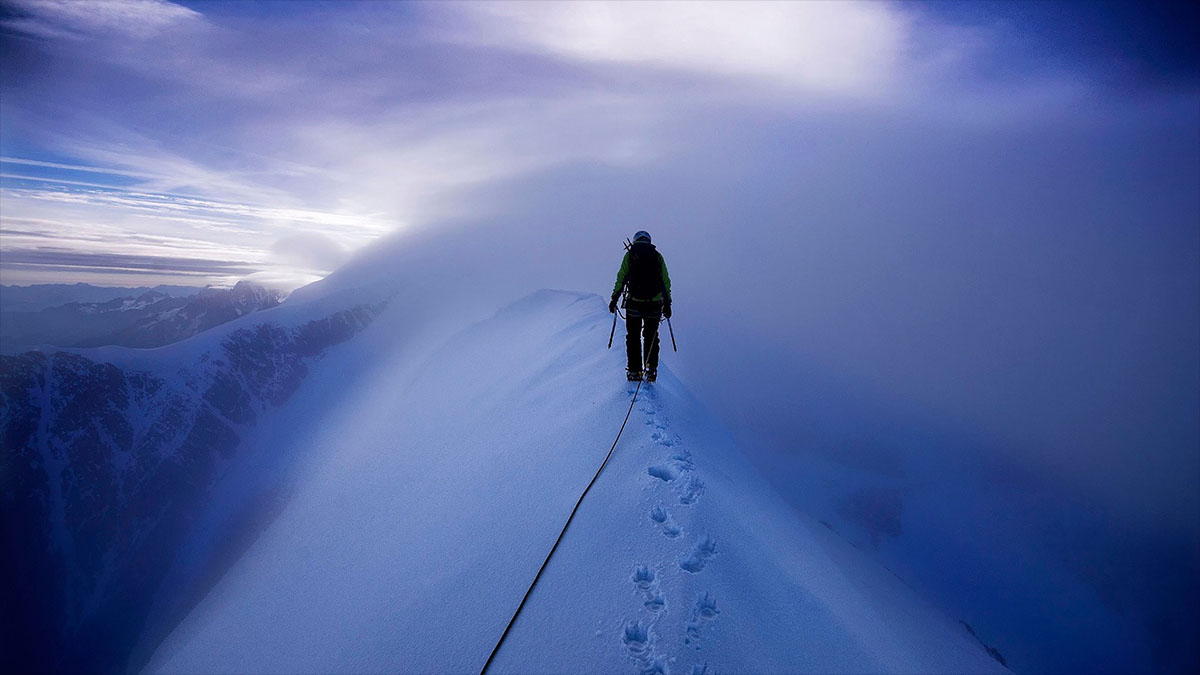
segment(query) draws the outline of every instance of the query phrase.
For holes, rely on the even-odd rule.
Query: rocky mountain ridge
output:
[[[66,347],[91,347],[110,345],[145,348],[158,347],[181,340],[242,316],[276,306],[287,296],[283,292],[242,281],[230,289],[206,288],[191,296],[177,297],[154,288],[136,296],[124,296],[101,302],[89,303],[73,302],[32,312],[4,310],[0,315],[0,342],[12,345],[52,345]]]
[[[184,297],[193,296],[203,288],[194,286],[166,285],[131,287],[100,286],[84,283],[73,284],[36,284],[24,286],[0,284],[0,312],[33,312],[70,303],[102,303],[120,297],[138,297],[148,292],[153,291],[172,297]]]

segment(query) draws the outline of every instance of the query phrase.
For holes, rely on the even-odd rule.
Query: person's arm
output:
[[[629,254],[627,251],[624,256],[618,272],[612,294],[612,298],[617,298],[620,294],[625,284],[629,270]]]
[[[664,301],[667,305],[671,303],[671,282],[665,260],[660,253],[661,273],[664,291]]]
[[[664,289],[663,294],[663,312],[665,317],[669,319],[672,315],[672,309],[671,284],[665,260],[660,254],[662,280]]]
[[[629,254],[627,251],[624,256],[618,272],[616,280],[610,301],[609,307],[610,313],[615,313],[617,304],[618,298],[626,282],[629,269]]]

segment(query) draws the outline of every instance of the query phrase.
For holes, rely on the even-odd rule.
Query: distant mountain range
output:
[[[286,297],[283,292],[242,281],[230,289],[204,288],[185,295],[179,292],[182,287],[158,287],[133,295],[121,295],[96,302],[75,301],[34,311],[12,311],[7,300],[12,292],[35,288],[5,287],[5,303],[0,306],[0,343],[7,345],[52,345],[66,347],[92,347],[108,345],[148,348],[170,344],[242,316],[278,305]],[[98,295],[98,287],[76,286],[45,288],[40,296],[36,293],[17,293],[17,306],[32,306],[51,297],[67,295],[73,290],[76,296]],[[102,289],[110,293],[127,289]]]
[[[83,283],[74,284],[38,284],[27,286],[0,285],[0,312],[33,312],[70,303],[102,303],[120,297],[137,297],[151,291],[178,298],[197,295],[204,287],[195,286],[161,285],[150,287],[113,287],[99,286]]]

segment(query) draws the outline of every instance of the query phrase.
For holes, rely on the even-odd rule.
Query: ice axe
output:
[[[613,338],[615,334],[615,329],[617,322],[617,318],[620,313],[619,310],[613,313],[613,323],[612,328],[610,332],[610,338],[608,344],[608,348],[611,349]],[[627,290],[622,293],[622,306],[624,303],[624,299],[627,294]]]
[[[666,320],[668,324],[669,332],[672,341],[673,351],[678,352],[673,333],[673,330],[669,316]]]

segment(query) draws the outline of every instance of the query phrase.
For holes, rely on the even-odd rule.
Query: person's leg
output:
[[[642,368],[641,347],[640,333],[643,323],[641,316],[635,316],[635,312],[626,307],[626,314],[627,332],[626,336],[627,358],[627,369],[636,372],[641,372]]]
[[[644,348],[646,352],[646,356],[645,363],[648,370],[657,370],[659,354],[659,338],[658,334],[659,318],[657,315],[649,315],[645,317],[642,329]]]

